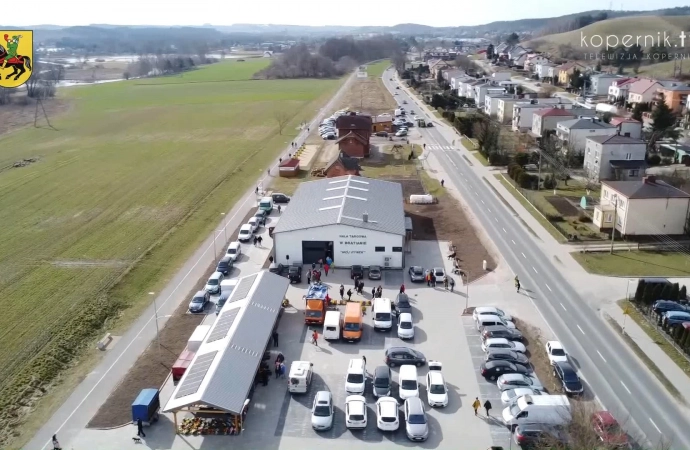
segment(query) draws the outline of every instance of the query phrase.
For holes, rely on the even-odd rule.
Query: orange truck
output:
[[[314,284],[309,286],[305,299],[305,323],[313,325],[323,325],[330,300],[328,293],[328,287],[324,284]]]

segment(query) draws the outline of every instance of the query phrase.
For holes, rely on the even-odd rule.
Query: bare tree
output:
[[[546,85],[547,86],[542,86],[539,93],[542,98],[551,98],[556,91],[556,88],[552,86]]]
[[[11,89],[0,87],[0,105],[7,105],[11,103],[11,99],[10,95]]]
[[[279,133],[281,136],[283,131],[292,117],[292,116],[288,111],[284,110],[275,110],[273,116],[276,122],[278,127]]]
[[[455,61],[457,66],[458,67],[466,71],[466,72],[473,68],[474,64],[469,58],[467,55],[463,55],[461,54],[457,56]]]

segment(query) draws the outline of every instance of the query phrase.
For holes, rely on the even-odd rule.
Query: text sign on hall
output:
[[[361,235],[351,234],[347,235],[346,234],[342,235],[339,235],[340,241],[339,239],[340,253],[343,254],[361,254],[365,253],[363,249],[367,244],[367,235]],[[351,247],[349,248],[342,248],[344,247]]]

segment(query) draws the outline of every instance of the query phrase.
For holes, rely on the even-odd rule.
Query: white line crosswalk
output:
[[[432,145],[428,145],[427,144],[426,149],[431,150],[452,150],[455,148],[451,146]]]

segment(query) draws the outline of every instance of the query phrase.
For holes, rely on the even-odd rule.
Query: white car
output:
[[[246,242],[250,240],[253,236],[253,233],[252,226],[248,224],[245,224],[241,226],[241,227],[238,234],[238,240],[241,242]]]
[[[401,339],[414,339],[414,326],[411,313],[401,313],[398,318],[397,329],[398,337]]]
[[[437,283],[443,283],[443,280],[446,275],[445,270],[445,269],[440,267],[436,267],[432,269],[432,274],[435,278]]]
[[[505,338],[490,338],[485,340],[484,340],[481,346],[482,349],[486,354],[490,348],[500,348],[513,350],[521,353],[525,353],[526,349],[525,345],[519,342],[511,341]]]
[[[358,395],[351,395],[346,397],[345,411],[346,427],[350,429],[359,429],[366,428],[367,424],[367,410],[365,397]]]
[[[345,380],[345,389],[348,394],[354,394],[363,395],[365,390],[366,378],[366,366],[363,359],[359,358],[351,359],[349,363]]]
[[[332,394],[328,391],[318,391],[315,396],[312,411],[311,421],[313,430],[322,431],[331,429],[333,424],[335,411],[332,401]]]
[[[448,391],[442,372],[441,373],[442,363],[435,361],[429,361],[428,365],[429,369],[426,379],[427,397],[429,406],[434,407],[446,407],[448,404]]]
[[[544,389],[540,381],[536,377],[520,374],[503,374],[497,380],[497,386],[500,391],[503,392],[507,390],[515,389],[521,387],[525,387],[543,391]]]
[[[377,419],[377,428],[383,431],[394,431],[398,429],[400,424],[399,420],[398,401],[391,397],[383,397],[376,401]]]
[[[479,315],[495,315],[500,317],[507,321],[513,321],[512,316],[506,313],[502,310],[498,308],[490,306],[485,306],[483,307],[476,307],[473,313],[473,318],[476,322]]]
[[[248,220],[247,224],[251,226],[252,228],[252,232],[254,233],[258,230],[259,226],[259,221],[256,217],[252,217]]]
[[[517,399],[525,395],[540,395],[543,393],[537,389],[529,388],[517,388],[504,391],[501,395],[501,400],[503,405],[509,406],[515,403]]]
[[[557,362],[567,362],[568,358],[563,346],[559,341],[548,341],[545,345],[546,350],[549,360],[552,365]]]

